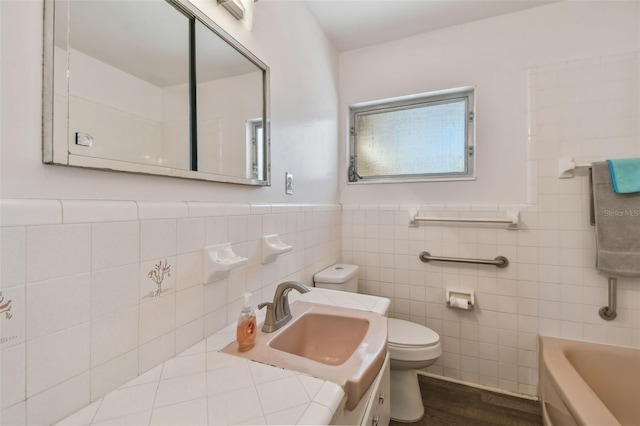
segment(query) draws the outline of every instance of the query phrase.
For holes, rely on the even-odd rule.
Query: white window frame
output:
[[[388,99],[356,104],[349,106],[349,127],[350,131],[349,144],[348,184],[420,182],[431,181],[475,180],[475,87],[463,87],[458,88]],[[386,110],[396,110],[409,109],[431,103],[439,103],[461,99],[465,99],[466,105],[466,119],[465,131],[466,135],[465,172],[410,174],[398,174],[363,177],[357,174],[357,145],[358,141],[355,126],[357,115],[368,114]]]

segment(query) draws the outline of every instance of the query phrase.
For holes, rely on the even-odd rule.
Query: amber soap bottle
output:
[[[252,294],[247,292],[244,295],[244,302],[237,324],[237,331],[236,335],[238,344],[238,351],[243,352],[248,351],[254,347],[257,330],[256,315],[250,304],[249,298]]]

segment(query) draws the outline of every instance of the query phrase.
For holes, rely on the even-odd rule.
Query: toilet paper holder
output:
[[[452,308],[461,309],[465,309],[469,310],[474,308],[475,304],[475,295],[473,291],[453,290],[446,289],[446,301],[447,307]]]

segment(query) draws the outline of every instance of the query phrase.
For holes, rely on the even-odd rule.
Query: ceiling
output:
[[[322,28],[335,47],[341,52],[360,48],[460,24],[514,12],[555,2],[560,0],[384,0],[307,0],[308,5]]]

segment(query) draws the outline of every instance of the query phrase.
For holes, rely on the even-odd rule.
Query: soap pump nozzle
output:
[[[242,307],[242,311],[245,312],[251,311],[253,310],[251,305],[250,302],[250,296],[252,296],[252,293],[248,292],[244,292],[243,294],[244,302]]]

